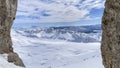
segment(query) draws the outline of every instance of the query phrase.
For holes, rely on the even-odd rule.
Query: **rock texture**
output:
[[[7,60],[11,60],[15,61],[15,64],[20,66],[24,66],[22,61],[21,60],[18,55],[13,52],[12,43],[10,34],[10,30],[13,23],[13,21],[15,18],[16,13],[17,9],[17,0],[0,0],[0,54],[6,53],[9,54],[8,58],[10,58]],[[11,57],[13,59],[10,59]]]
[[[102,27],[103,31],[102,36],[102,44],[101,49],[102,53],[103,63],[105,67],[106,68],[120,68],[120,0],[106,0],[104,14],[102,20]]]
[[[11,62],[19,66],[25,67],[25,66],[22,61],[19,57],[17,53],[10,53],[8,56],[8,62]]]
[[[17,6],[17,0],[0,0],[0,53],[8,53],[13,52],[12,44],[10,34],[10,30],[13,23],[13,19],[15,18]]]

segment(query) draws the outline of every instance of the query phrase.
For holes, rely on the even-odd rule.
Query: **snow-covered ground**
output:
[[[27,68],[104,68],[102,64],[102,62],[100,50],[100,44],[99,42],[89,43],[83,43],[73,42],[61,40],[57,39],[59,40],[49,39],[37,38],[31,37],[33,38],[23,35],[23,33],[22,32],[18,32],[14,30],[12,30],[12,38],[14,46],[13,46],[15,51],[19,54],[25,64]],[[15,68],[14,66],[13,68]]]

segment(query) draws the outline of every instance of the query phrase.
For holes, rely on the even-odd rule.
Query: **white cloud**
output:
[[[91,13],[90,12],[93,8],[98,9],[105,7],[103,6],[104,2],[103,0],[19,0],[19,2],[17,16],[16,22],[67,22],[78,21],[82,19],[90,19],[90,16],[87,16]]]

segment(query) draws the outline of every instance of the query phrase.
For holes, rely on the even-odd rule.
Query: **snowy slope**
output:
[[[73,64],[66,66],[58,67],[61,68],[104,68],[101,64],[101,60],[100,62],[101,58],[100,60],[101,57],[94,57],[93,59],[89,59],[85,61]]]
[[[23,60],[27,68],[104,68],[102,64],[100,49],[100,43],[98,42],[90,42],[86,43],[69,41],[58,39],[51,39],[39,37],[39,39],[37,35],[45,35],[44,34],[44,30],[42,34],[39,34],[40,33],[41,33],[40,29],[35,29],[35,28],[33,29],[39,31],[37,32],[38,34],[36,34],[36,31],[34,32],[32,28],[32,35],[34,34],[34,36],[31,36],[30,37],[31,31],[30,27],[29,29],[25,28],[27,29],[22,28],[24,29],[13,29],[12,32],[12,38],[14,46],[14,50],[18,53]],[[68,33],[67,38],[71,38]],[[43,27],[42,30],[44,29]],[[27,30],[27,34],[26,32]],[[45,34],[47,34],[46,32]],[[91,35],[90,33],[89,35]],[[54,31],[53,32],[54,34]],[[52,36],[52,33],[51,34]]]

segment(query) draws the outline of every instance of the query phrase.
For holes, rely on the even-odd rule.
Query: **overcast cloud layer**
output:
[[[102,0],[19,0],[18,10],[17,15],[16,22],[21,23],[32,23],[36,22],[34,23],[38,22],[36,23],[40,22],[38,23],[49,22],[73,22],[82,20],[86,20],[97,19],[101,17],[92,16],[92,18],[90,12],[90,11],[94,9],[100,9],[104,8],[104,1]]]

